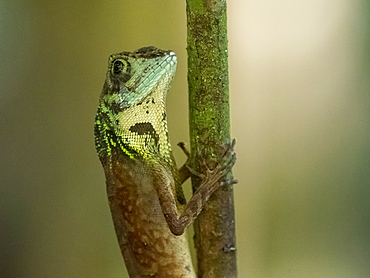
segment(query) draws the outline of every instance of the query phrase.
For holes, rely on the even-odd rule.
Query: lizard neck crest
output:
[[[168,140],[167,123],[165,109],[165,99],[175,73],[177,60],[174,52],[161,50],[154,47],[145,47],[132,52],[124,52],[111,55],[109,59],[107,75],[101,96],[96,122],[95,132],[96,136],[96,145],[99,155],[110,155],[113,147],[119,146],[122,151],[131,158],[138,156],[148,159],[154,159],[159,156],[167,161],[171,161],[171,148]]]

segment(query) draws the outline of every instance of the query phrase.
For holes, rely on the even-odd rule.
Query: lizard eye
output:
[[[122,59],[117,59],[117,60],[113,62],[113,65],[112,70],[114,74],[118,74],[122,72],[125,72],[127,69],[127,61],[126,61]]]

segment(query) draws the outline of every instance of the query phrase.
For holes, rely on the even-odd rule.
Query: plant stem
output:
[[[190,137],[192,154],[191,161],[193,168],[200,170],[201,162],[198,156],[200,152],[211,169],[221,158],[220,147],[230,143],[229,91],[227,30],[226,9],[226,0],[187,0],[188,52],[189,115],[190,119]],[[198,277],[237,277],[235,242],[235,228],[233,190],[232,185],[227,185],[217,190],[211,197],[203,210],[194,223],[195,237],[198,265]],[[192,178],[194,192],[199,185],[199,178]],[[230,172],[225,179],[233,180]]]

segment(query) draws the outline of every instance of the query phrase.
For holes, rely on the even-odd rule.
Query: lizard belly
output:
[[[176,236],[171,233],[164,216],[153,183],[153,179],[148,170],[141,161],[134,161],[135,165],[118,163],[111,168],[109,176],[113,179],[107,179],[107,188],[112,215],[119,215],[114,221],[116,231],[130,277],[163,277],[184,278],[195,277],[190,255],[186,234],[180,236]]]

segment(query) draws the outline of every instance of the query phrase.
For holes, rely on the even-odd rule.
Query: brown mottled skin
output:
[[[176,55],[171,51],[165,51],[152,47],[147,47],[131,52],[124,52],[112,55],[109,60],[108,70],[100,101],[95,123],[95,140],[97,151],[105,172],[108,198],[117,237],[130,277],[192,278],[196,277],[192,264],[185,230],[197,216],[210,196],[221,184],[220,180],[235,162],[232,143],[227,149],[223,163],[226,167],[217,166],[212,170],[206,169],[206,173],[201,175],[186,167],[182,167],[180,173],[176,166],[168,138],[165,106],[165,98],[176,69]],[[187,204],[182,192],[181,184],[191,173],[201,177],[203,181]]]
[[[112,168],[105,166],[105,172],[107,179],[107,188],[110,206],[115,224],[115,228],[121,249],[128,269],[131,277],[195,277],[193,268],[188,250],[188,246],[186,235],[176,236],[169,229],[161,208],[155,189],[152,185],[153,184],[155,175],[162,175],[167,173],[161,173],[162,169],[158,169],[158,173],[149,166],[139,160],[126,160],[118,151],[112,154],[113,161]]]

